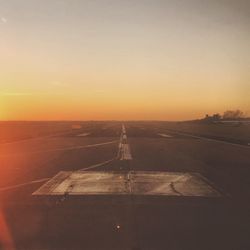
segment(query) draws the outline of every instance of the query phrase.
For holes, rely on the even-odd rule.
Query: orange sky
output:
[[[204,2],[196,0],[182,1],[112,1],[28,1],[13,1],[0,3],[1,11],[0,16],[0,52],[1,56],[0,79],[0,120],[91,120],[122,119],[163,120],[182,120],[202,117],[207,113],[222,112],[228,109],[240,109],[250,115],[250,63],[249,59],[250,43],[250,21],[249,14],[250,4],[243,0],[237,1],[226,0]]]

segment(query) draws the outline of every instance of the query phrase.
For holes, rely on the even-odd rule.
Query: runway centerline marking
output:
[[[130,148],[130,145],[128,143],[126,131],[125,125],[123,123],[122,127],[122,131],[120,139],[120,142],[118,148],[118,159],[119,157],[121,161],[127,160],[126,161],[134,159],[132,157],[132,156]]]

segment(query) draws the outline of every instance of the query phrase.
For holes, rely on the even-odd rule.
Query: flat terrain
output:
[[[0,164],[1,171],[0,180],[0,223],[1,227],[0,240],[3,249],[84,249],[122,249],[147,250],[168,249],[173,250],[194,249],[250,249],[250,145],[249,125],[207,124],[185,123],[149,122],[62,122],[58,123],[1,123]],[[61,171],[73,173],[83,172],[122,174],[127,177],[131,173],[152,173],[198,175],[202,177],[207,185],[221,194],[214,197],[185,195],[185,185],[176,191],[174,185],[169,195],[149,195],[143,191],[121,195],[116,192],[106,194],[78,195],[71,195],[70,190],[74,190],[73,186],[61,195],[31,195]],[[92,184],[98,186],[101,182],[97,179]]]

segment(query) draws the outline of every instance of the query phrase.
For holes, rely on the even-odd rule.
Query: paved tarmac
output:
[[[0,185],[0,221],[5,233],[0,234],[3,249],[77,249],[174,249],[228,249],[250,249],[250,201],[250,147],[204,138],[170,130],[163,126],[158,126],[151,122],[104,122],[85,129],[76,129],[64,134],[4,144],[0,144],[0,164],[1,168]],[[46,194],[42,195],[31,195],[61,172],[70,173],[81,173],[79,182],[70,183],[64,192],[65,183],[60,186],[61,193],[57,195]],[[110,178],[105,187],[108,192],[101,192],[100,180],[95,176],[102,173],[109,178],[111,173],[118,177],[122,175],[123,181],[121,185],[125,191],[118,193]],[[143,173],[144,188],[134,192],[129,189],[127,176],[139,175],[140,179]],[[186,176],[201,176],[191,184],[191,191],[187,191],[190,186],[183,180],[173,187],[172,175],[176,178]],[[85,174],[91,172],[91,185],[86,187]],[[220,195],[206,195],[206,186]],[[168,179],[152,181],[156,174]],[[159,182],[161,191],[152,195],[152,182],[155,190],[159,190]],[[197,196],[197,188],[203,191]],[[94,188],[95,192],[85,192]]]

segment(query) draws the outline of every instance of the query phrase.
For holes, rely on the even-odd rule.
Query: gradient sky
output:
[[[228,109],[240,109],[250,115],[250,0],[102,0],[0,0],[0,120],[20,120],[117,119],[142,119],[181,120],[201,117],[207,113],[222,112]]]

